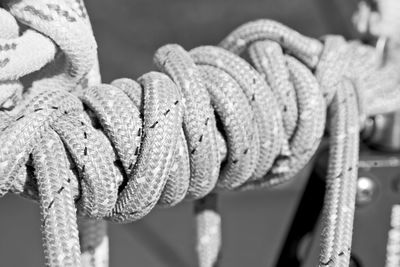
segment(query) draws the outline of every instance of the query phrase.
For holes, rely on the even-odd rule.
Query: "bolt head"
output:
[[[357,183],[357,187],[356,204],[360,206],[365,205],[371,202],[374,198],[376,194],[377,188],[377,186],[374,180],[368,177],[359,177]]]

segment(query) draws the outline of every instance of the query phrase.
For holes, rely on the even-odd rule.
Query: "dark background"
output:
[[[351,16],[355,9],[356,0],[176,0],[87,0],[86,3],[98,43],[101,70],[104,82],[109,82],[116,78],[125,77],[136,78],[148,71],[153,70],[152,55],[157,48],[167,43],[178,43],[187,49],[206,44],[216,44],[227,34],[242,23],[259,18],[270,18],[281,22],[307,35],[315,37],[330,33],[341,34],[352,38],[354,34],[351,23]],[[264,190],[253,192],[224,194],[221,198],[220,206],[223,214],[223,251],[222,266],[272,266],[285,236],[286,228],[295,209],[297,200],[306,179],[299,177],[296,182],[274,190]],[[191,203],[183,203],[174,208],[165,210],[156,208],[153,212],[142,220],[128,225],[110,225],[110,235],[111,267],[128,266],[172,266],[176,267],[195,266],[194,239],[195,230]],[[39,210],[37,204],[8,194],[0,202],[0,266],[43,266],[43,254],[41,244]]]

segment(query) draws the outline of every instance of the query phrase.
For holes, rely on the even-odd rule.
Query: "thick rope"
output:
[[[55,87],[70,91],[80,84],[87,86],[101,83],[98,69],[96,45],[88,18],[86,10],[82,1],[19,1],[9,1],[7,10],[0,8],[0,59],[1,63],[0,80],[0,106],[7,111],[13,107],[15,112],[19,107],[14,105],[22,99],[22,94],[29,95],[37,88]],[[108,248],[104,222],[96,222],[86,223],[84,219],[80,219],[79,223],[82,258],[82,262],[94,262],[94,255],[102,255],[96,261],[105,261],[109,255],[102,250],[97,251],[98,240],[105,240],[103,247],[107,253]],[[0,115],[1,123],[6,123],[8,115],[5,113]],[[74,258],[74,265],[79,266],[79,259]],[[76,223],[72,217],[71,228]],[[52,240],[52,237],[45,237],[45,240]],[[36,185],[31,189],[36,191]],[[18,24],[17,20],[23,25]]]
[[[198,249],[200,266],[212,266],[218,261],[221,242],[220,225],[221,219],[215,207],[215,195],[209,193],[224,190],[249,189],[276,185],[292,179],[310,160],[317,148],[324,132],[326,107],[329,106],[331,148],[324,215],[324,228],[320,266],[348,266],[353,223],[358,154],[358,140],[360,117],[396,109],[400,99],[397,93],[398,77],[393,70],[399,66],[393,62],[381,68],[374,49],[354,42],[348,43],[338,37],[328,37],[323,43],[303,36],[276,22],[261,20],[243,25],[223,40],[219,47],[208,46],[196,48],[188,52],[178,45],[167,45],[157,51],[154,59],[159,71],[143,75],[137,82],[127,79],[116,80],[110,85],[86,86],[96,69],[95,42],[81,2],[69,1],[26,1],[10,2],[9,11],[1,10],[1,21],[8,21],[11,29],[16,19],[43,34],[37,34],[50,48],[37,58],[18,59],[16,55],[29,54],[27,50],[10,49],[0,52],[5,71],[0,89],[4,100],[3,110],[0,114],[0,195],[11,192],[39,200],[41,205],[46,265],[51,266],[107,266],[107,245],[104,225],[92,220],[81,223],[83,237],[79,245],[76,214],[96,220],[104,219],[116,222],[130,222],[145,216],[155,205],[172,206],[185,199],[197,199]],[[28,28],[21,36],[11,35],[4,30],[2,44],[11,44],[24,38]],[[40,69],[51,73],[30,77],[32,87],[18,81]],[[10,80],[24,88],[12,91],[4,84]],[[253,66],[235,54],[248,51]],[[91,254],[80,261],[79,248]],[[392,99],[389,106],[381,107],[389,97],[383,93],[391,93]],[[383,85],[381,77],[388,77]]]

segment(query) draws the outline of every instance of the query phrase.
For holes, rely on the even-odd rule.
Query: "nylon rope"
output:
[[[338,36],[327,36],[322,42],[302,35],[275,21],[260,20],[242,25],[222,41],[219,46],[202,46],[188,51],[176,44],[163,46],[155,53],[154,60],[159,72],[146,73],[136,81],[129,79],[117,79],[109,85],[100,83],[97,59],[96,44],[83,2],[72,0],[8,1],[0,13],[1,28],[0,53],[0,197],[9,192],[40,201],[43,241],[47,266],[108,266],[108,242],[104,220],[122,223],[138,220],[147,214],[157,205],[171,207],[185,199],[196,200],[197,246],[199,266],[216,266],[221,248],[221,218],[216,207],[217,193],[226,190],[243,190],[275,186],[291,180],[309,161],[316,151],[324,133],[326,113],[329,120],[330,151],[324,212],[324,225],[319,266],[349,266],[356,187],[360,125],[366,116],[395,110],[399,104],[397,62],[392,60],[383,66],[379,63],[379,55],[374,48],[354,41],[348,42]],[[251,64],[239,56],[248,53]]]

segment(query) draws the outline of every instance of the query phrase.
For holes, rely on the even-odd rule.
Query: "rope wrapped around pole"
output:
[[[216,266],[221,244],[220,217],[215,207],[215,193],[227,190],[245,190],[277,185],[289,181],[309,162],[319,145],[325,131],[325,118],[329,117],[330,153],[325,204],[320,266],[345,266],[349,264],[356,187],[360,125],[366,116],[395,110],[400,102],[398,67],[398,62],[388,62],[383,68],[375,48],[356,42],[348,42],[337,36],[327,36],[322,42],[303,36],[281,24],[270,20],[260,20],[242,25],[222,41],[219,46],[202,46],[188,51],[176,44],[163,46],[155,53],[154,60],[159,72],[146,73],[137,80],[119,79],[109,84],[100,84],[98,72],[95,40],[82,2],[70,0],[9,1],[6,9],[0,9],[0,21],[5,21],[7,30],[0,30],[0,97],[2,108],[0,115],[0,197],[9,192],[40,201],[46,262],[47,266],[108,266],[104,220],[122,223],[135,221],[149,213],[157,204],[170,208],[185,199],[196,200],[199,266]],[[77,216],[88,219],[82,223],[81,240],[77,230]],[[29,51],[40,42],[44,48],[35,53]],[[251,64],[239,56],[245,52],[249,55]],[[82,248],[92,252],[80,257]],[[21,33],[17,21],[25,26]]]

